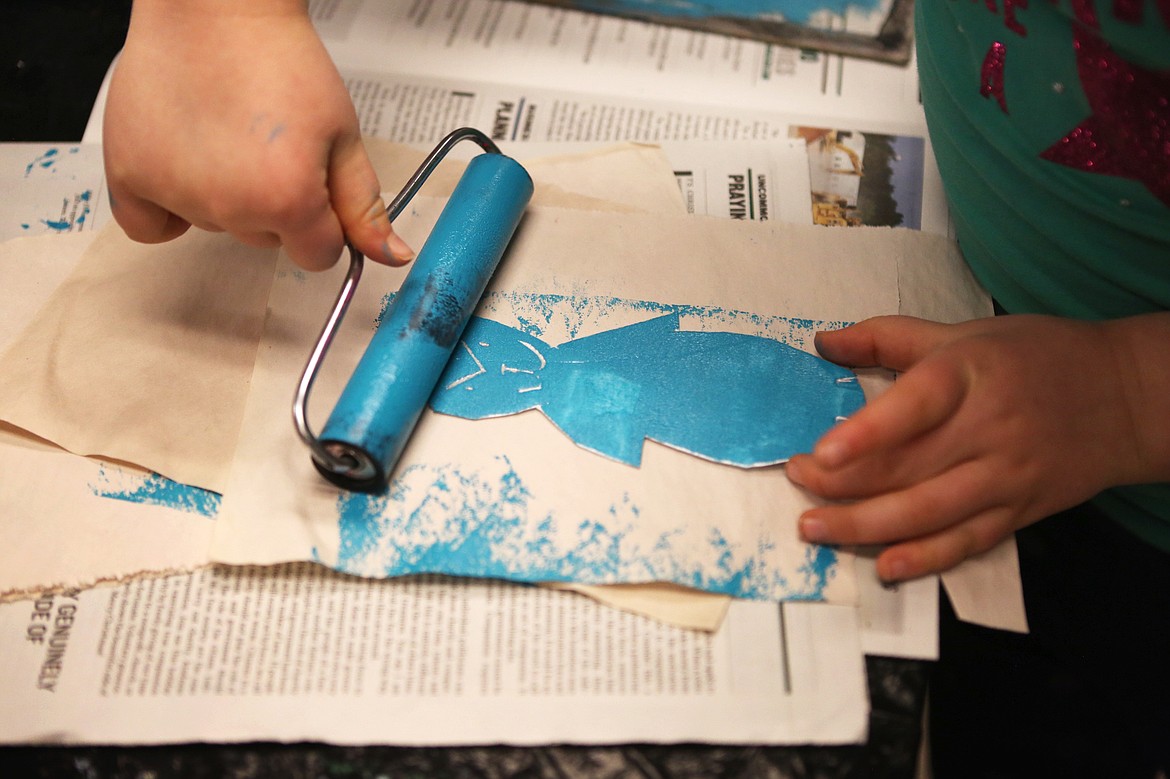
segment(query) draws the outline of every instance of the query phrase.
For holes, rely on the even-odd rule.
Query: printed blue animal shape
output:
[[[816,440],[839,419],[859,409],[865,400],[854,373],[770,338],[736,333],[680,330],[679,314],[674,313],[552,346],[520,330],[480,317],[472,317],[429,402],[434,411],[468,419],[485,419],[537,409],[580,446],[632,466],[640,466],[645,438],[709,460],[748,468],[784,462],[796,453],[810,451]]]

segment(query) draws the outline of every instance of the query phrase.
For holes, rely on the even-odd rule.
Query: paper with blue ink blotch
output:
[[[212,558],[225,563],[268,563],[310,558],[354,575],[385,577],[427,571],[528,581],[564,581],[585,584],[668,582],[746,598],[857,601],[856,581],[850,553],[804,544],[796,533],[796,518],[816,501],[789,483],[779,466],[744,468],[713,462],[626,430],[620,447],[607,441],[579,447],[567,434],[588,438],[590,425],[558,418],[565,432],[541,412],[510,413],[473,420],[425,411],[384,495],[366,496],[342,492],[321,480],[282,412],[340,282],[329,275],[300,278],[277,272],[235,462],[214,531]],[[609,338],[641,350],[667,336],[688,344],[702,336],[770,339],[800,351],[802,363],[813,359],[812,336],[863,317],[899,312],[899,257],[906,255],[904,241],[890,231],[806,228],[665,215],[611,214],[533,207],[475,315],[507,328],[513,354],[489,366],[505,379],[533,379],[521,370],[548,370],[564,351],[575,360]],[[371,265],[315,387],[309,421],[324,419],[371,335],[384,295],[397,288],[404,271]],[[438,204],[422,197],[398,221],[405,238],[421,245]],[[819,429],[832,425],[857,387],[829,373],[817,380],[832,395],[844,395],[845,405],[826,404]],[[571,377],[584,363],[556,366],[556,384],[587,380]],[[663,367],[648,381],[665,385],[679,378]],[[655,399],[685,397],[655,385]]]
[[[114,466],[101,466],[96,479],[88,484],[92,492],[97,497],[168,508],[208,518],[216,518],[222,498],[219,494],[202,488],[181,484],[155,473],[142,474],[129,472]]]
[[[208,564],[214,513],[220,496],[119,465],[95,462],[0,430],[0,462],[7,484],[19,485],[19,489],[0,489],[0,546],[9,553],[0,569],[0,599],[24,597],[60,587],[83,588],[140,575],[190,571]]]
[[[809,450],[832,424],[862,407],[865,398],[853,372],[770,338],[727,332],[682,331],[677,312],[552,346],[525,332],[482,317],[472,317],[429,403],[435,411],[472,420],[538,409],[579,446],[633,466],[641,465],[644,440],[648,439],[709,460],[744,467],[778,464]]]
[[[586,451],[609,455],[610,468],[641,464],[646,421],[664,423],[668,432],[694,437],[685,448],[660,430],[652,439],[711,461],[716,452],[750,462],[741,450],[768,421],[751,419],[753,412],[767,414],[752,395],[759,392],[797,420],[795,435],[788,436],[783,415],[775,420],[784,460],[803,437],[809,444],[844,411],[858,408],[864,399],[852,373],[777,341],[775,335],[806,343],[816,329],[843,324],[769,316],[711,306],[681,306],[623,298],[547,294],[489,293],[480,308],[515,317],[515,328],[486,317],[474,317],[463,335],[464,357],[453,359],[431,400],[432,409],[482,423],[521,411],[530,401],[550,398],[571,404],[566,416],[554,411],[541,439],[557,439],[564,430],[581,448],[561,439],[565,457]],[[657,510],[634,475],[627,490],[612,475],[569,501],[551,498],[566,485],[550,485],[547,469],[520,465],[526,458],[522,441],[496,441],[494,456],[472,468],[466,456],[452,462],[435,462],[428,456],[399,470],[386,495],[340,494],[336,506],[340,542],[336,559],[321,558],[344,572],[387,577],[429,572],[535,581],[606,583],[666,581],[710,592],[748,598],[823,599],[840,566],[835,550],[807,545],[792,570],[771,564],[768,548],[748,548],[716,523],[648,530],[642,513]],[[739,438],[726,434],[736,389],[748,395],[738,423],[752,432]],[[714,423],[691,430],[666,418],[688,406]],[[610,330],[585,334],[603,321],[624,315],[650,318]],[[702,369],[727,372],[724,378],[704,376],[686,391],[684,373]],[[788,406],[763,386],[770,380],[798,396]],[[837,400],[829,406],[816,402],[806,411],[795,407],[816,394]],[[540,338],[557,331],[576,336],[553,347]],[[755,381],[742,359],[765,357]],[[792,366],[816,367],[821,375],[802,377]],[[764,436],[763,450],[777,443]],[[737,327],[750,333],[711,329]],[[624,377],[614,370],[624,362]],[[679,329],[684,316],[690,330]]]
[[[538,582],[617,582],[668,581],[700,590],[748,598],[768,598],[783,592],[787,599],[821,600],[838,569],[838,553],[828,547],[808,545],[793,571],[782,571],[737,548],[737,544],[716,530],[702,540],[672,529],[647,537],[639,525],[639,508],[625,494],[597,518],[537,508],[537,488],[527,485],[503,454],[488,469],[464,470],[458,465],[411,465],[400,474],[386,494],[343,493],[337,501],[341,547],[333,567],[347,572],[388,577],[435,571],[456,575]],[[715,556],[713,565],[705,555],[691,555],[688,547],[697,542]]]

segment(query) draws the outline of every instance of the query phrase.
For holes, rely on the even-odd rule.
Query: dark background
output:
[[[699,745],[652,746],[424,749],[376,747],[338,747],[315,744],[178,745],[159,747],[0,747],[0,777],[81,777],[96,779],[123,777],[424,777],[695,777],[913,777],[929,663],[870,657],[866,660],[871,696],[870,741],[867,745],[835,748],[715,747]],[[79,142],[104,75],[125,38],[131,0],[0,0],[0,141]]]
[[[130,12],[130,0],[3,0],[0,4],[0,122],[0,141],[29,141],[68,142],[81,140],[89,113],[105,73],[124,40]]]

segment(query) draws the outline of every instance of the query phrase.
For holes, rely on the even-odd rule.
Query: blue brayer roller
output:
[[[307,399],[319,367],[354,294],[363,267],[363,255],[350,245],[350,268],[336,302],[302,374],[292,409],[297,432],[309,447],[314,465],[326,479],[344,488],[363,492],[383,489],[456,345],[502,256],[534,191],[531,179],[520,163],[502,154],[489,137],[471,127],[454,131],[437,145],[386,210],[393,221],[442,159],[457,142],[471,139],[487,153],[472,158],[334,407],[319,437],[311,432],[306,417]]]

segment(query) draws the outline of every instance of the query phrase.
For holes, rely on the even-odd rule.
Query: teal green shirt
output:
[[[1170,2],[1166,0],[990,0],[918,0],[916,13],[920,83],[931,137],[963,254],[987,290],[1008,312],[1049,314],[1095,320],[1170,309]],[[1095,499],[1117,520],[1148,541],[1170,551],[1170,483],[1112,489]],[[1170,342],[1165,352],[1150,359],[1170,359]]]

